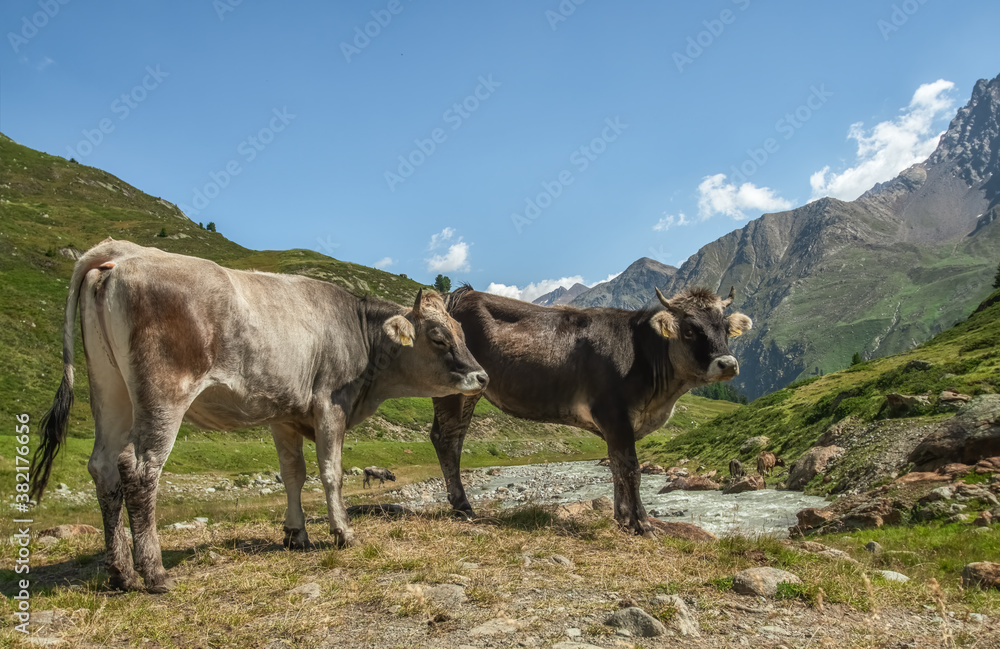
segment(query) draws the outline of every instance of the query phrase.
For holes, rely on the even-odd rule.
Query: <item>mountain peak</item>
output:
[[[929,165],[953,164],[960,177],[973,187],[989,179],[1000,162],[1000,75],[992,80],[980,79],[976,84],[969,102],[959,110],[941,139],[937,148],[927,161]]]

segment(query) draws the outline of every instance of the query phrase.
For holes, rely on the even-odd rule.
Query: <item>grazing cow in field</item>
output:
[[[286,547],[303,548],[309,544],[300,497],[306,474],[302,439],[314,440],[329,513],[330,530],[339,546],[355,543],[342,498],[342,448],[345,431],[371,415],[383,400],[403,396],[475,395],[486,386],[487,376],[465,345],[461,327],[448,316],[440,295],[419,293],[411,310],[379,299],[359,298],[332,284],[299,276],[229,270],[207,260],[168,253],[122,241],[106,240],[77,260],[70,284],[63,335],[64,374],[52,408],[42,421],[42,440],[35,456],[32,496],[42,497],[55,455],[65,440],[73,387],[74,320],[79,309],[90,382],[91,406],[96,426],[95,446],[88,467],[94,480],[104,523],[107,565],[112,586],[125,590],[145,590],[162,593],[173,585],[162,564],[155,512],[158,480],[183,418],[203,428],[224,430],[269,423],[277,447],[288,503],[284,527]],[[134,545],[134,565],[122,519],[123,499],[129,515]]]
[[[677,398],[695,386],[731,379],[738,374],[738,362],[729,351],[727,339],[751,328],[751,319],[741,314],[724,315],[733,298],[722,299],[704,288],[685,291],[668,300],[656,291],[663,308],[629,311],[607,308],[544,307],[500,296],[477,292],[465,285],[447,297],[449,313],[462,324],[469,348],[492,378],[484,394],[489,401],[508,414],[530,420],[576,426],[599,435],[607,442],[614,487],[615,517],[619,524],[641,535],[651,526],[639,497],[640,472],[635,447],[636,441],[661,427],[672,415]],[[469,516],[474,515],[460,478],[461,449],[479,394],[434,398],[435,415],[431,435],[445,478],[449,500],[454,509]]]
[[[770,476],[776,466],[784,467],[785,463],[783,459],[777,457],[772,453],[767,451],[763,451],[758,455],[757,462],[757,471],[762,476]]]
[[[382,486],[386,480],[396,482],[396,476],[389,470],[385,468],[373,466],[364,468],[363,488],[368,487],[371,480],[379,479],[379,486]]]
[[[735,479],[736,478],[744,477],[747,474],[742,464],[739,459],[734,458],[730,461],[729,466],[729,472],[731,477]]]

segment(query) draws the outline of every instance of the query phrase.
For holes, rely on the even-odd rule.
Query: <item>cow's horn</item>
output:
[[[422,299],[422,289],[420,289],[416,297],[413,308],[413,314],[415,318],[419,318],[420,314]]]
[[[722,301],[722,307],[727,308],[732,302],[734,298],[734,291],[735,287],[732,286],[728,296],[725,300]]]
[[[656,295],[661,303],[664,307],[670,308],[669,301],[664,297],[659,288],[655,288]]]

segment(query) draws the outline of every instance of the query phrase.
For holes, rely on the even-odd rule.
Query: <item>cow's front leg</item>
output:
[[[448,499],[455,512],[468,518],[475,518],[475,513],[469,501],[461,480],[460,469],[461,454],[465,437],[469,427],[475,406],[481,396],[452,395],[433,399],[435,413],[431,431],[431,439],[437,454],[447,489]]]
[[[298,429],[289,424],[272,424],[271,428],[279,459],[281,478],[286,490],[287,506],[284,527],[284,547],[293,550],[304,550],[309,548],[310,544],[305,526],[305,518],[301,503],[301,491],[307,477],[303,448],[303,438]]]
[[[315,425],[317,457],[321,479],[323,483],[328,507],[330,531],[339,547],[348,547],[356,544],[355,535],[349,524],[346,509],[342,497],[343,470],[342,463],[342,452],[347,420],[346,409],[336,404],[329,403],[319,406]]]
[[[635,449],[634,438],[630,430],[625,434],[617,435],[613,434],[607,435],[610,465],[614,489],[614,516],[619,525],[638,535],[649,533],[652,529],[647,520],[647,514],[641,502],[639,489],[641,475],[639,469],[639,464]]]

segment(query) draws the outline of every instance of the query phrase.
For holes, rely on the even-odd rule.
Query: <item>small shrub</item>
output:
[[[165,227],[163,227],[157,236],[161,238],[166,238],[168,235]]]
[[[731,577],[723,577],[711,579],[706,583],[715,587],[720,591],[728,591],[733,589],[734,583],[734,579]]]
[[[805,598],[807,592],[806,587],[802,584],[798,584],[787,582],[782,582],[778,584],[775,598],[779,600],[790,600],[802,598]]]

